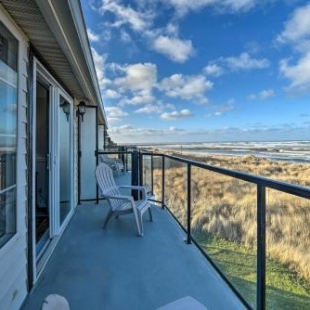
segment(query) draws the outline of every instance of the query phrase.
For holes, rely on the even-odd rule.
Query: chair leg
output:
[[[151,207],[150,205],[148,209],[150,221],[153,222],[152,211],[151,212]]]
[[[137,227],[138,233],[139,236],[143,236],[143,231],[142,220],[142,216],[140,210],[139,210],[135,208],[134,209],[133,211]]]
[[[105,229],[107,224],[107,223],[112,216],[114,212],[110,209],[109,212],[106,217],[102,228]]]

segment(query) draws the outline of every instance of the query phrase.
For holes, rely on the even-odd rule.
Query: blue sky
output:
[[[293,0],[110,0],[83,0],[82,4],[88,33],[109,125],[109,134],[116,143],[137,143],[230,141],[309,140],[310,122],[310,2]]]

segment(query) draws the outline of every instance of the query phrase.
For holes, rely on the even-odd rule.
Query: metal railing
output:
[[[201,162],[166,154],[153,153],[132,148],[119,150],[103,151],[97,153],[97,164],[100,154],[106,154],[112,157],[115,156],[122,159],[126,167],[126,171],[131,171],[131,181],[132,185],[147,185],[154,193],[154,188],[155,180],[160,189],[153,201],[169,211],[184,231],[186,235],[185,243],[189,244],[194,243],[227,283],[247,308],[251,309],[254,308],[261,310],[266,308],[266,200],[266,190],[270,189],[289,194],[306,199],[310,199],[310,188],[283,182],[264,177],[211,165]],[[197,240],[193,234],[192,219],[194,210],[192,202],[195,197],[192,187],[192,175],[193,171],[197,169],[217,174],[221,176],[248,183],[255,187],[256,195],[256,208],[254,221],[256,221],[256,254],[256,295],[254,307],[248,300],[234,285],[229,278],[206,252]],[[169,165],[169,161],[174,163],[174,166],[182,170],[184,179],[184,184],[185,192],[181,194],[187,198],[182,201],[185,208],[184,221],[179,218],[170,207],[167,196],[173,192],[177,196],[181,196],[177,188],[167,188],[171,174]],[[97,190],[97,203],[99,199]],[[155,178],[154,172],[158,172]],[[222,196],[225,198],[225,191]]]
[[[217,270],[228,284],[242,301],[246,307],[251,308],[253,307],[235,287],[227,277],[206,253],[195,239],[192,234],[191,220],[192,216],[192,188],[191,183],[192,173],[192,169],[199,168],[225,176],[251,183],[256,187],[256,199],[257,203],[256,208],[257,244],[256,260],[257,264],[256,271],[256,309],[266,309],[266,188],[271,189],[290,194],[303,198],[310,199],[310,189],[305,187],[300,186],[246,173],[210,165],[200,162],[165,154],[156,154],[148,152],[140,152],[139,157],[140,161],[139,165],[140,185],[146,185],[144,173],[146,160],[148,157],[148,170],[150,174],[147,184],[154,190],[154,170],[161,171],[161,182],[159,177],[157,178],[161,184],[161,194],[157,195],[159,200],[158,202],[172,214],[186,234],[186,243],[194,242],[205,256]],[[167,166],[166,162],[170,160],[174,162],[183,171],[186,178],[186,199],[184,200],[186,211],[186,222],[181,222],[169,208],[166,200],[165,185],[167,182]],[[157,158],[157,167],[154,167],[154,159]],[[178,190],[173,188],[170,191]]]

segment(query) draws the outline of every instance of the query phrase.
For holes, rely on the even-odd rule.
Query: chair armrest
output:
[[[116,195],[114,195],[102,194],[103,197],[108,199],[112,199],[127,200],[132,200],[132,196]]]
[[[147,197],[147,192],[145,187],[143,186],[139,186],[121,185],[117,187],[122,188],[130,189],[137,190],[138,190],[142,192],[142,199],[146,199]]]
[[[136,207],[136,205],[135,204],[132,196],[115,195],[110,195],[102,194],[104,198],[109,199],[114,199],[128,201],[131,205],[134,210]],[[120,205],[116,207],[115,210],[119,209],[122,206]]]

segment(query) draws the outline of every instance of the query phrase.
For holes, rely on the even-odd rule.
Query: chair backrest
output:
[[[99,162],[102,163],[102,162],[105,163],[114,163],[114,159],[111,158],[106,155],[108,154],[100,154],[99,157]]]
[[[114,180],[112,169],[106,164],[102,163],[97,166],[95,173],[97,182],[100,189],[103,197],[110,196],[121,196],[121,194]],[[115,199],[108,198],[110,205],[113,210],[117,208],[119,205],[123,203],[123,200]]]

